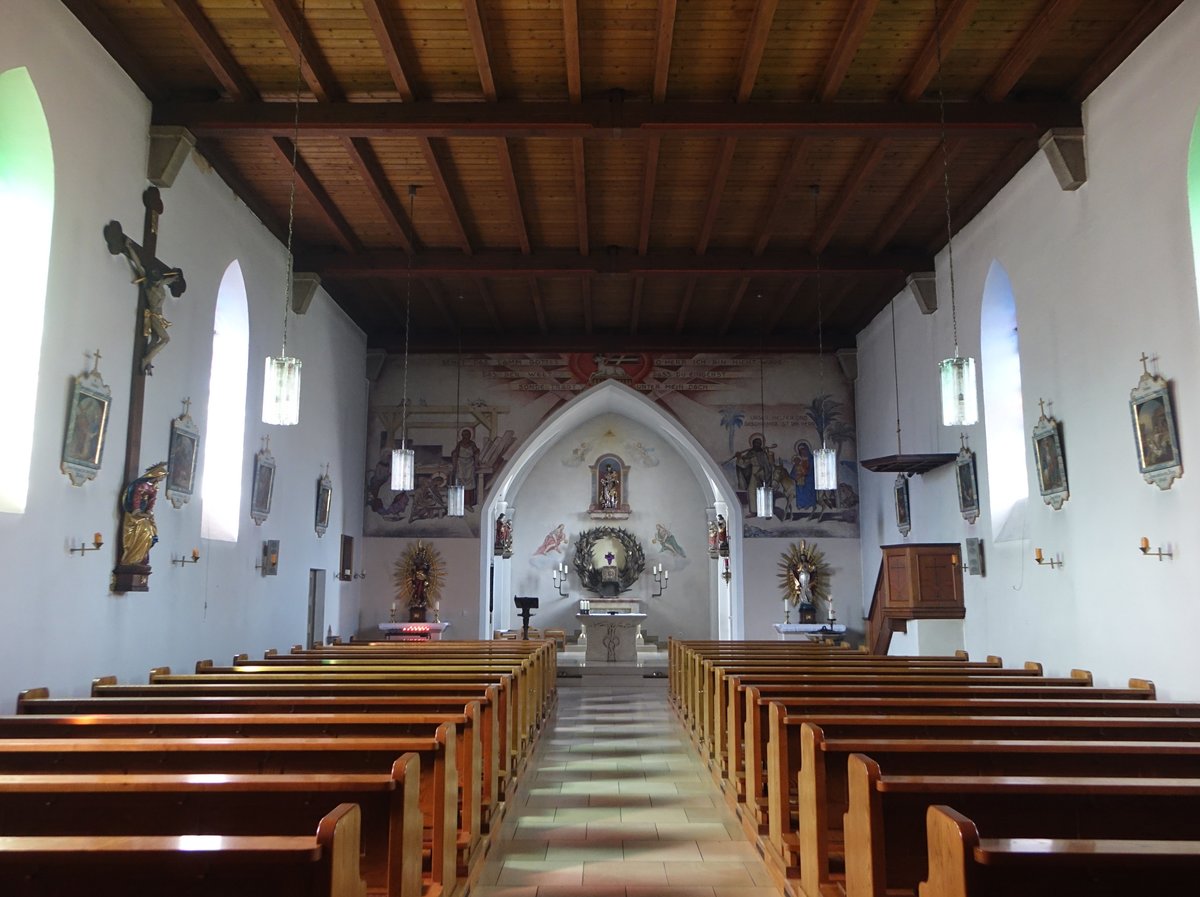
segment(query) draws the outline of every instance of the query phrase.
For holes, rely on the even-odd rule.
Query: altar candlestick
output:
[[[1043,550],[1040,548],[1035,548],[1035,560],[1039,563],[1043,561]]]
[[[1144,552],[1148,551],[1150,545],[1148,537],[1143,536],[1140,542],[1141,550]]]

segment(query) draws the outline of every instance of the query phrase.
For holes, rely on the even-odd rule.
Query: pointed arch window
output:
[[[981,353],[986,441],[987,477],[993,537],[995,542],[1022,538],[1029,485],[1021,376],[1019,331],[1015,298],[1007,271],[999,261],[993,261],[985,283],[981,314]]]
[[[7,341],[4,352],[0,352],[0,382],[10,386],[0,392],[0,420],[4,421],[5,438],[0,439],[0,512],[21,513],[25,510],[28,493],[36,410],[37,378],[39,373],[54,209],[54,164],[49,130],[42,104],[26,67],[0,72],[0,210],[0,268],[5,274],[5,288],[0,293],[0,332],[20,336]]]
[[[219,288],[214,319],[214,332],[208,403],[206,415],[202,491],[202,538],[236,542],[239,533],[248,361],[248,304],[243,276],[238,262],[234,261],[227,268]]]

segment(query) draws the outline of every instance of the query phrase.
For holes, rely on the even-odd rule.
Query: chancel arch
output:
[[[536,626],[572,628],[579,598],[588,597],[576,574],[569,575],[566,598],[551,587],[552,568],[558,563],[572,565],[579,533],[604,526],[623,528],[634,537],[645,556],[645,572],[621,594],[642,604],[648,633],[663,637],[677,633],[693,638],[741,638],[744,629],[740,569],[742,540],[741,515],[726,510],[739,507],[736,495],[708,453],[680,423],[634,389],[610,379],[580,394],[546,419],[526,441],[489,494],[481,511],[481,635],[513,625],[512,594],[541,595]],[[714,508],[729,519],[731,578],[726,583],[707,551],[707,516]],[[606,508],[596,501],[596,462],[618,455],[625,463],[618,507]],[[502,511],[513,519],[513,559],[494,556],[495,535],[492,523]],[[650,571],[660,563],[669,574],[668,587],[660,596],[650,597],[657,588]],[[496,596],[490,622],[487,603],[489,594]]]

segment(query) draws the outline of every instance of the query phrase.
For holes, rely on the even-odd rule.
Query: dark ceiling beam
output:
[[[591,278],[585,276],[580,278],[580,294],[585,333],[592,334],[594,325],[594,307],[593,298],[591,290]]]
[[[885,157],[887,149],[887,141],[871,141],[862,151],[849,175],[843,182],[836,199],[827,211],[811,241],[810,250],[817,254],[822,253],[828,246],[834,234],[861,191]]]
[[[527,280],[538,326],[539,331],[544,337],[549,331],[544,301],[538,281],[536,276],[530,276]]]
[[[337,242],[347,253],[356,253],[362,250],[362,246],[349,223],[337,208],[329,194],[324,188],[315,174],[295,149],[292,140],[282,137],[276,137],[271,140],[271,145],[282,163],[290,170],[295,157],[295,173],[297,184],[316,206],[334,233]]]
[[[590,253],[587,202],[586,169],[584,143],[581,138],[572,139],[572,162],[575,196],[575,202],[577,233],[580,254],[586,256]]]
[[[421,278],[419,282],[428,295],[434,307],[452,331],[456,333],[460,330],[458,323],[454,317],[438,284],[434,281],[427,278]]]
[[[413,252],[413,236],[410,222],[401,202],[390,185],[382,166],[368,140],[364,138],[343,138],[343,146],[393,234],[406,252]]]
[[[967,145],[967,141],[960,139],[947,141],[944,163],[942,147],[939,143],[876,228],[868,248],[871,255],[882,251],[934,188],[943,184],[945,165],[951,164]]]
[[[410,354],[435,354],[456,353],[460,345],[463,353],[613,353],[644,352],[652,354],[698,353],[763,352],[773,354],[816,353],[818,341],[815,330],[782,334],[764,339],[760,333],[739,333],[721,337],[713,333],[677,334],[647,332],[634,336],[622,329],[591,334],[515,334],[501,341],[485,331],[463,331],[461,337],[450,334],[423,334],[419,342],[410,346]],[[390,353],[402,353],[404,342],[402,327],[391,330],[375,329],[369,336],[369,348],[386,350]],[[826,328],[824,342],[826,351],[856,346],[856,331]]]
[[[306,136],[483,137],[574,137],[610,139],[615,136],[708,137],[746,136],[769,137],[876,137],[925,139],[942,134],[938,105],[932,103],[856,102],[808,103],[772,102],[722,103],[613,103],[603,100],[578,103],[415,103],[373,102],[301,104],[299,129]],[[1080,105],[1070,102],[963,102],[946,104],[946,133],[981,139],[1010,140],[1026,134],[1039,136],[1049,127],[1077,127],[1082,123]],[[290,135],[294,126],[295,104],[282,102],[216,103],[161,102],[154,105],[153,124],[186,126],[200,137],[239,134],[267,136]]]
[[[990,101],[998,101],[1006,97],[1033,63],[1041,54],[1055,33],[1078,8],[1083,0],[1047,0],[1000,65],[993,73],[981,92],[983,97]]]
[[[753,248],[754,255],[760,255],[765,251],[773,232],[773,222],[802,172],[807,157],[809,142],[803,139],[795,139],[789,148],[787,158],[770,196],[764,206],[756,227]]]
[[[287,245],[287,222],[279,218],[260,194],[243,178],[218,144],[212,141],[200,140],[197,144],[197,150],[232,191],[260,221],[267,230],[281,243]]]
[[[531,250],[530,240],[524,216],[520,192],[507,138],[499,138],[496,142],[499,168],[504,187],[508,197],[512,223],[517,236],[518,245],[523,253],[529,254]]]
[[[221,39],[211,22],[200,8],[197,0],[162,0],[163,4],[178,17],[182,24],[187,37],[232,100],[237,101],[252,101],[259,98],[258,90]]]
[[[631,303],[630,325],[629,332],[632,335],[636,335],[638,330],[643,299],[644,291],[645,279],[639,276],[634,278],[633,285]],[[585,284],[589,282],[585,279]],[[592,332],[589,327],[588,332]]]
[[[807,281],[806,277],[791,278],[782,293],[776,300],[774,309],[768,318],[764,332],[768,336],[778,327],[783,318],[791,307],[802,286]]]
[[[458,243],[463,252],[468,255],[472,254],[473,250],[440,163],[436,149],[430,138],[420,137],[418,141],[434,187],[440,199],[445,213],[455,234]]]
[[[489,102],[495,102],[498,96],[492,69],[484,25],[480,12],[477,0],[463,0],[463,7],[472,48],[478,71],[484,98]]]
[[[478,291],[480,299],[483,305],[493,329],[496,334],[503,334],[504,328],[499,317],[495,301],[486,280],[482,278],[475,278],[474,282]]]
[[[660,103],[665,102],[669,72],[677,5],[677,0],[659,0],[656,29],[655,60],[651,95],[654,102]],[[573,4],[575,0],[567,0]]]
[[[413,256],[397,251],[366,251],[352,257],[337,253],[309,252],[298,256],[297,268],[341,280],[369,277],[404,278],[410,268],[420,276],[472,275],[478,277],[555,277],[624,275],[657,276],[723,275],[728,276],[772,275],[783,276],[814,273],[819,265],[812,253],[790,250],[753,255],[745,251],[711,251],[700,257],[687,250],[654,251],[642,256],[630,250],[597,252],[585,257],[572,250],[539,250],[527,255],[510,251],[486,251],[467,256],[452,252],[426,251]],[[922,252],[891,252],[869,257],[860,252],[823,254],[819,266],[825,275],[868,272],[898,274],[931,270],[932,256]]]
[[[688,313],[693,300],[698,280],[698,278],[694,276],[688,278],[686,285],[677,314],[674,330],[675,334],[681,334],[684,329]]]
[[[735,92],[738,102],[744,102],[751,96],[772,26],[774,17],[778,4],[778,0],[758,0],[743,47],[738,84]]]
[[[725,138],[720,141],[717,164],[711,180],[711,185],[705,211],[695,246],[696,255],[702,255],[707,249],[711,238],[720,204],[731,168],[737,144],[736,138]]]
[[[300,65],[303,78],[319,102],[324,103],[338,102],[345,99],[329,65],[307,25],[289,0],[259,0],[296,63]]]
[[[651,137],[648,142],[643,174],[639,219],[638,253],[645,256],[648,246],[654,203],[654,197],[661,140],[657,137]]]
[[[563,27],[565,64],[569,99],[573,102],[581,102],[581,71],[578,5],[577,0],[563,0]]]
[[[415,101],[415,95],[408,77],[400,47],[400,28],[395,20],[391,5],[377,0],[362,0],[364,12],[374,32],[390,75],[401,99],[405,102]]]
[[[914,102],[922,96],[937,75],[939,51],[938,41],[941,45],[941,56],[945,57],[956,40],[969,23],[979,0],[952,0],[943,12],[936,30],[932,31],[916,57],[897,95],[902,102]]]
[[[1037,152],[1038,147],[1036,139],[1024,139],[1017,142],[1009,152],[988,173],[981,182],[972,187],[966,200],[952,212],[952,227],[955,234],[974,218]],[[926,243],[929,252],[936,254],[948,242],[944,223],[935,232]]]
[[[1095,58],[1084,72],[1070,87],[1068,93],[1072,99],[1082,103],[1132,52],[1152,32],[1181,4],[1184,0],[1147,0],[1135,17],[1119,35]]]
[[[744,275],[738,282],[718,330],[719,335],[724,336],[728,333],[733,322],[737,317],[746,293],[751,283],[751,277]]]
[[[827,102],[833,99],[842,85],[880,0],[854,0],[850,10],[846,11],[844,25],[819,82],[816,93],[818,99],[822,102]]]
[[[98,9],[95,0],[62,0],[63,4],[93,36],[147,97],[153,101],[162,100],[166,95],[159,82],[140,56],[107,16]]]

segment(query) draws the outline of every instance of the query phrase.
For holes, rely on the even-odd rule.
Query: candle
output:
[[[192,553],[192,557],[194,561],[198,561],[200,554],[197,548],[193,548]]]
[[[669,579],[669,570],[665,570],[663,576],[664,574],[664,579]]]
[[[1040,563],[1043,559],[1043,550],[1040,548],[1035,548],[1035,559]]]
[[[397,608],[397,604],[394,600],[391,604],[391,612],[395,612]]]
[[[1140,546],[1142,551],[1144,552],[1149,550],[1149,542],[1148,538],[1143,536],[1140,541]]]
[[[98,546],[98,545],[102,544],[102,537],[100,532],[94,532],[94,544]]]

